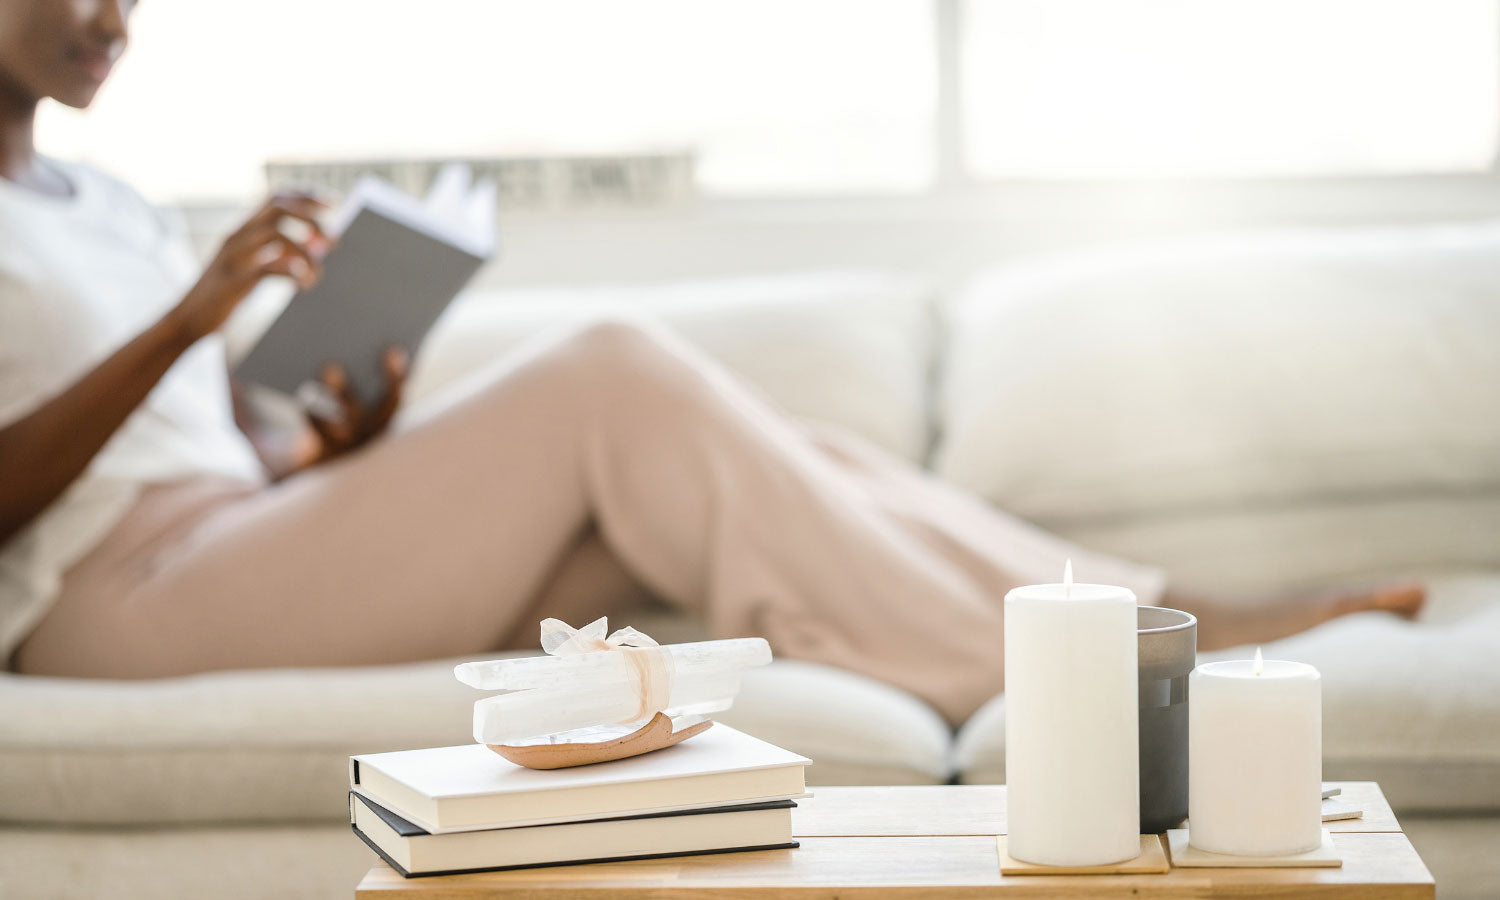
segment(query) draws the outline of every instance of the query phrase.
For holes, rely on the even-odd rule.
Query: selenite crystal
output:
[[[602,741],[630,733],[660,711],[673,719],[675,731],[729,708],[738,694],[744,670],[771,662],[770,646],[760,637],[657,646],[646,634],[623,628],[605,640],[606,620],[600,619],[576,630],[554,619],[543,623],[543,645],[552,656],[464,663],[455,667],[455,678],[473,688],[503,692],[474,703],[474,740],[487,744],[524,744]],[[663,707],[643,709],[643,664],[661,665],[669,679]],[[632,654],[647,654],[650,658],[631,658]]]

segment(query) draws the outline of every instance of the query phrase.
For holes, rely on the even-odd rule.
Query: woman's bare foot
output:
[[[1425,588],[1419,581],[1405,581],[1381,586],[1373,590],[1330,596],[1326,601],[1327,620],[1352,613],[1370,611],[1386,611],[1409,620],[1415,619],[1425,604],[1426,598]]]
[[[1348,587],[1290,595],[1262,601],[1237,601],[1180,595],[1169,591],[1162,601],[1164,605],[1190,612],[1198,618],[1198,643],[1200,649],[1211,650],[1251,643],[1261,643],[1294,634],[1339,617],[1358,612],[1385,611],[1410,620],[1417,616],[1426,601],[1425,587],[1421,583],[1409,580],[1368,587]]]

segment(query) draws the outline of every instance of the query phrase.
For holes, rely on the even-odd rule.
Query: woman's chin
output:
[[[102,86],[99,82],[88,81],[56,89],[50,93],[51,98],[62,105],[81,110],[89,107],[93,102]]]

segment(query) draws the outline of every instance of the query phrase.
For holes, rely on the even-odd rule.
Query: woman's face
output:
[[[20,92],[33,101],[49,98],[78,109],[89,105],[125,48],[127,37],[127,20],[136,0],[0,0],[0,79],[8,90]]]

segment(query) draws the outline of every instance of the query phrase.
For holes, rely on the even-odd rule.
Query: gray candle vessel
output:
[[[1178,826],[1188,813],[1188,678],[1196,662],[1196,617],[1182,611],[1158,607],[1138,607],[1139,756],[1141,834],[1155,834]]]

